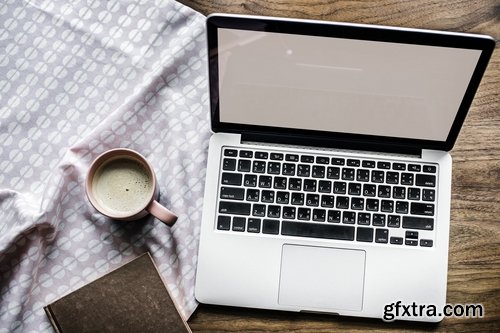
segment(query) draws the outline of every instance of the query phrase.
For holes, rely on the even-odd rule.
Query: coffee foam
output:
[[[120,157],[106,162],[97,169],[93,181],[93,193],[95,198],[102,207],[108,210],[120,213],[131,213],[136,212],[144,208],[148,203],[151,197],[152,187],[153,186],[151,176],[143,165],[139,161],[124,157]]]

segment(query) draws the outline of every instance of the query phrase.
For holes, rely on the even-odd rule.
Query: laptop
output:
[[[196,299],[202,303],[290,311],[316,312],[351,316],[422,321],[439,321],[446,298],[452,163],[449,152],[456,140],[495,45],[489,36],[356,24],[218,14],[207,17],[207,29],[212,136],[210,140],[195,289]],[[400,311],[414,304],[417,311]]]

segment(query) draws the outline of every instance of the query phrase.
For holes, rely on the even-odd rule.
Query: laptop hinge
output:
[[[415,147],[401,145],[373,143],[364,141],[333,139],[328,139],[322,138],[291,135],[270,134],[266,134],[249,132],[241,133],[241,142],[246,141],[278,144],[283,145],[288,145],[310,147],[316,147],[346,150],[364,151],[395,154],[402,155],[409,155],[421,157],[423,150]]]

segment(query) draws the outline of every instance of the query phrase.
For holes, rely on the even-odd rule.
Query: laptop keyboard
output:
[[[230,147],[223,147],[216,229],[220,231],[328,239],[408,246],[432,247],[434,242],[436,186],[437,182],[437,166],[431,164],[322,155],[297,154],[263,149],[255,150]]]

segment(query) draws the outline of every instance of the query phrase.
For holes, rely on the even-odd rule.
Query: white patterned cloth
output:
[[[147,251],[151,253],[164,279],[186,318],[195,310],[194,285],[209,132],[204,16],[172,0],[24,0],[2,0],[0,4],[0,332],[43,332],[52,330],[43,310],[44,306]],[[160,187],[160,201],[180,217],[172,229],[150,216],[136,222],[117,222],[104,217],[93,209],[85,195],[84,180],[91,161],[102,152],[115,147],[127,147],[141,152],[154,166]]]

